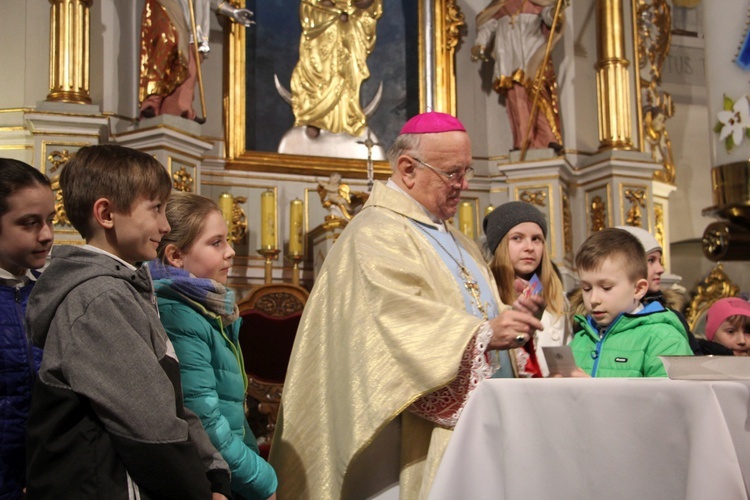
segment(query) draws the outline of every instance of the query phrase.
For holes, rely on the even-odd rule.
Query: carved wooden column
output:
[[[50,0],[51,5],[50,20],[50,91],[46,100],[86,104],[91,104],[89,89],[90,76],[89,69],[90,10],[93,0]]]
[[[629,62],[625,56],[625,27],[622,0],[596,0],[597,49],[597,61],[596,66],[597,94],[599,114],[599,133],[600,149],[633,149],[632,139],[631,94],[629,71]]]

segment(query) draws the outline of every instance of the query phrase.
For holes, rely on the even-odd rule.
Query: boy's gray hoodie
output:
[[[73,246],[55,246],[51,264],[38,280],[27,306],[27,320],[33,344],[45,350],[42,365],[33,391],[28,430],[28,498],[210,498],[212,489],[229,496],[229,468],[210,443],[197,417],[183,406],[178,363],[170,342],[160,323],[147,266],[134,271],[110,256]]]

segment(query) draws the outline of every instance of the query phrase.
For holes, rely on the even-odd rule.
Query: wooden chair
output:
[[[247,398],[247,417],[253,431],[258,439],[262,454],[267,451],[276,423],[286,371],[301,315],[309,294],[304,288],[289,284],[266,284],[253,290],[247,298],[238,303],[240,314],[243,320],[240,332],[240,342],[248,381]]]

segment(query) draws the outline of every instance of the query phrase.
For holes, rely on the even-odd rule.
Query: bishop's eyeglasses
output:
[[[438,169],[418,158],[412,156],[411,158],[420,164],[438,174],[446,178],[451,182],[463,182],[463,180],[470,181],[473,177],[475,173],[473,167],[468,167],[463,170],[448,172]]]

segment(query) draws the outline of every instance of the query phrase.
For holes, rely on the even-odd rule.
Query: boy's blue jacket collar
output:
[[[614,325],[618,322],[623,315],[630,317],[640,316],[657,312],[661,312],[666,310],[662,304],[657,301],[654,301],[644,306],[642,309],[635,313],[622,313],[615,318],[605,330],[606,331],[610,329]],[[589,325],[595,330],[599,330],[599,328],[592,316],[588,315],[587,314],[586,319]]]

